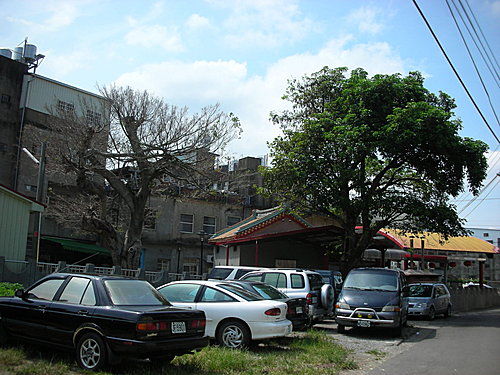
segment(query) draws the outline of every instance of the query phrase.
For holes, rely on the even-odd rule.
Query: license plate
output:
[[[185,322],[171,322],[171,329],[172,333],[176,334],[181,333],[186,333],[186,327]]]
[[[357,325],[360,327],[370,327],[371,325],[370,321],[361,320],[357,322]]]
[[[302,307],[296,307],[296,312],[297,314],[301,314],[303,312]]]

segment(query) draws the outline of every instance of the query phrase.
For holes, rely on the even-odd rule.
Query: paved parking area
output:
[[[337,331],[337,325],[334,320],[327,320],[319,324],[314,325],[314,329],[323,330],[342,346],[352,351],[352,356],[359,366],[359,370],[351,370],[342,372],[343,375],[361,375],[380,365],[381,362],[390,358],[407,350],[416,342],[420,341],[423,337],[435,332],[432,322],[424,320],[414,320],[408,321],[408,326],[403,329],[403,335],[400,337],[393,337],[391,330],[374,328],[369,329],[353,328],[347,328],[345,334],[339,334]]]

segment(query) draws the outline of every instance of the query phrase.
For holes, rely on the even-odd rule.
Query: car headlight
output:
[[[350,306],[346,303],[339,302],[336,304],[336,308],[341,309],[350,309]]]
[[[396,306],[388,305],[383,307],[382,312],[399,312],[401,310],[399,306]]]
[[[420,303],[416,303],[415,306],[417,308],[425,308],[427,307],[427,303],[422,302]]]

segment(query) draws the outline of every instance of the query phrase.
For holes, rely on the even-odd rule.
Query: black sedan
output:
[[[308,306],[305,298],[289,298],[288,296],[272,286],[261,282],[241,280],[225,280],[224,282],[239,286],[268,300],[276,300],[287,303],[288,308],[286,318],[292,322],[293,330],[303,330],[309,327],[311,323],[308,311]]]
[[[117,363],[123,358],[147,358],[155,362],[169,362],[177,355],[185,354],[202,348],[208,344],[208,339],[205,335],[205,312],[174,307],[146,281],[112,276],[97,276],[77,274],[52,274],[45,277],[26,290],[17,290],[14,297],[0,297],[0,343],[5,342],[10,337],[23,339],[64,349],[75,350],[78,364],[84,369],[98,370],[107,364]]]

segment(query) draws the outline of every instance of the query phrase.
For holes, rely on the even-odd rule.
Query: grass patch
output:
[[[386,353],[382,351],[374,349],[374,350],[367,351],[366,353],[375,356],[378,361],[386,356]]]
[[[356,363],[349,358],[350,352],[337,344],[323,332],[310,331],[297,337],[284,338],[253,346],[245,350],[235,350],[214,346],[207,347],[193,355],[185,355],[174,359],[171,364],[161,368],[144,361],[128,361],[112,368],[102,375],[122,374],[127,375],[238,375],[334,375],[345,369],[357,369]],[[50,374],[61,375],[65,374],[80,375],[96,374],[78,369],[71,354],[65,355],[58,355],[51,351],[43,350],[37,351],[38,347],[29,346],[13,348],[0,348],[0,375],[46,375]]]

